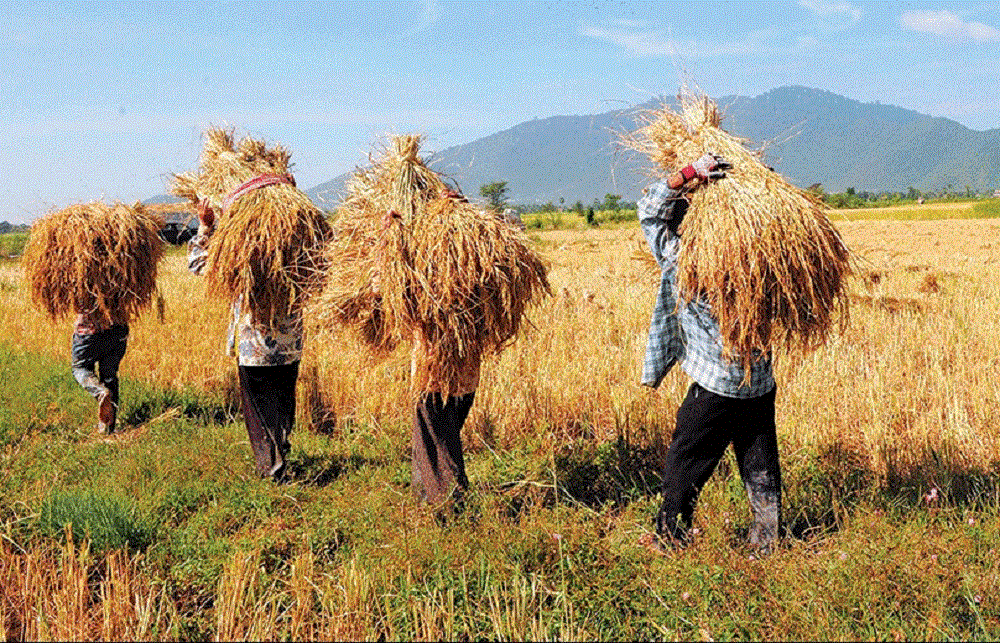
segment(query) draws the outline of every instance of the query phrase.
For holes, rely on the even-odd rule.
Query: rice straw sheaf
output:
[[[46,313],[53,321],[77,313],[96,313],[104,323],[128,323],[149,307],[157,293],[157,269],[165,251],[164,241],[159,234],[164,224],[163,219],[140,204],[131,206],[118,202],[111,204],[93,202],[73,205],[45,215],[33,224],[21,263],[33,304]]]
[[[748,149],[747,142],[720,129],[722,118],[715,103],[707,97],[688,92],[681,95],[679,112],[666,107],[641,114],[642,126],[623,139],[626,146],[648,155],[658,167],[657,173],[666,176],[708,152],[719,154],[732,164],[724,179],[700,186],[690,194],[690,206],[682,224],[677,283],[681,304],[703,295],[719,322],[723,342],[728,354],[748,368],[757,354],[775,347],[807,351],[822,345],[832,331],[847,322],[848,304],[844,283],[852,271],[853,257],[818,199],[799,189],[761,162],[761,152]]]
[[[213,207],[216,217],[215,230],[209,243],[205,274],[210,294],[239,304],[241,310],[250,313],[253,322],[271,326],[283,317],[300,309],[311,294],[319,290],[325,270],[325,247],[333,231],[325,216],[305,194],[289,183],[279,183],[252,190],[235,199],[227,211],[222,208],[226,196],[252,179],[268,174],[283,175],[288,174],[290,153],[281,146],[267,147],[264,142],[247,137],[236,144],[232,131],[214,128],[207,131],[197,173],[175,174],[172,192],[196,203],[203,199]]]
[[[443,195],[448,185],[417,156],[420,138],[414,135],[394,138],[376,161],[355,173],[335,224],[336,234],[328,252],[330,267],[325,290],[316,302],[315,313],[323,323],[354,327],[368,346],[382,354],[405,342],[418,341],[421,353],[412,385],[415,390],[437,390],[447,393],[457,393],[464,373],[485,355],[501,350],[517,333],[527,307],[549,292],[546,267],[520,230],[473,204]],[[400,214],[399,218],[385,216],[390,210]]]

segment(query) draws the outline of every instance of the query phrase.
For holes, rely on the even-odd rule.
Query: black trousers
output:
[[[741,477],[748,494],[754,522],[750,530],[750,541],[763,547],[776,539],[780,520],[781,479],[775,427],[775,390],[757,398],[745,399],[730,398],[713,393],[693,382],[677,414],[677,423],[666,458],[663,480],[663,502],[656,519],[656,527],[661,536],[680,541],[687,539],[698,495],[723,456],[729,444],[733,445]]]
[[[450,500],[455,500],[460,503],[464,490],[468,488],[468,480],[466,476],[460,433],[474,400],[475,392],[460,396],[443,396],[437,392],[424,394],[418,401],[414,416],[412,443],[412,487],[416,497],[431,504],[438,505]]]
[[[113,403],[117,406],[119,402],[119,383],[118,372],[120,364],[126,352],[129,329],[128,325],[118,324],[92,334],[73,334],[71,344],[71,369],[74,377],[87,392],[96,398],[105,390],[109,392]]]
[[[296,386],[299,368],[299,361],[287,365],[265,366],[238,366],[243,413],[249,439],[255,458],[257,475],[264,477],[271,476],[279,480],[283,477],[287,466],[286,457],[290,449],[289,437],[294,425],[296,406]]]

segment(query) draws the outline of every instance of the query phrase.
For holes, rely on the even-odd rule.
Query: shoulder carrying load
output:
[[[288,173],[290,152],[279,145],[268,149],[264,142],[247,137],[235,145],[232,131],[214,128],[207,131],[197,171],[175,175],[171,191],[196,203],[203,200],[214,210],[216,218],[214,233],[209,244],[205,275],[210,294],[239,304],[241,310],[250,313],[254,323],[272,326],[280,319],[299,310],[310,294],[320,289],[325,268],[324,248],[331,235],[331,228],[324,215],[296,185]]]
[[[721,116],[715,103],[707,97],[686,93],[680,96],[680,111],[673,111],[667,106],[640,115],[642,125],[624,139],[623,145],[648,155],[664,177],[709,151],[720,155],[733,165],[724,178],[699,187],[690,196],[690,206],[682,225],[677,278],[680,305],[702,295],[716,316],[727,352],[748,367],[758,354],[774,347],[810,350],[823,344],[834,327],[847,321],[846,277],[852,272],[852,256],[827,216],[822,201],[792,185],[761,162],[761,152],[748,149],[746,142],[720,129]]]
[[[93,202],[73,205],[42,217],[33,224],[21,262],[33,303],[55,320],[74,314],[95,314],[107,324],[128,323],[149,307],[157,291],[156,281],[158,265],[164,254],[164,242],[160,236],[163,220],[140,204],[129,206],[119,202],[111,204]]]
[[[439,391],[445,394],[458,393],[483,356],[500,350],[517,334],[526,308],[549,292],[546,267],[520,230],[463,198],[447,195],[451,188],[417,156],[420,136],[396,136],[370,167],[356,170],[334,225],[336,234],[327,254],[330,267],[326,286],[313,311],[323,325],[345,325],[356,329],[364,342],[378,353],[391,352],[398,344],[416,341],[419,347],[412,387],[417,391]]]

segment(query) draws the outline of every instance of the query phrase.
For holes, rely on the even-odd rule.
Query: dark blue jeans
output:
[[[71,345],[72,361],[71,365],[73,376],[84,389],[96,398],[106,390],[110,393],[112,400],[117,407],[119,399],[119,388],[118,369],[126,351],[129,329],[128,325],[113,325],[106,330],[91,334],[73,334]]]

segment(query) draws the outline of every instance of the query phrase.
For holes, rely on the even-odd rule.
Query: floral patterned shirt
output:
[[[112,313],[110,320],[96,311],[89,311],[89,312],[77,314],[74,320],[73,329],[74,334],[79,335],[93,335],[107,330],[112,326],[119,325],[128,326],[128,316],[123,313],[116,311]]]
[[[302,316],[300,310],[279,320],[272,326],[252,323],[250,314],[241,312],[238,302],[232,304],[232,315],[227,335],[227,354],[237,357],[239,366],[273,366],[290,364],[301,360],[302,350]],[[188,262],[190,272],[199,275],[203,273],[207,258],[207,245],[210,235],[198,234],[189,241]]]

